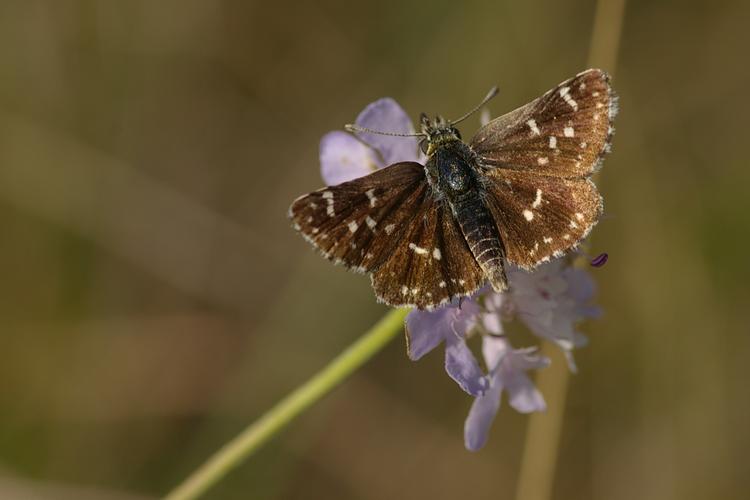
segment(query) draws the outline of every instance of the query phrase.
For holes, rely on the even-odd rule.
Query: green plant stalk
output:
[[[199,497],[256,451],[265,443],[277,434],[296,417],[328,393],[382,349],[401,331],[408,309],[393,309],[361,337],[315,375],[280,401],[266,413],[220,449],[165,497],[166,500],[191,500]]]

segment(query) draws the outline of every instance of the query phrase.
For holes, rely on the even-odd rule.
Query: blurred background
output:
[[[375,303],[368,279],[329,265],[290,229],[285,210],[296,196],[321,186],[317,143],[323,134],[353,120],[365,104],[388,94],[415,117],[422,111],[458,117],[498,82],[502,91],[489,107],[494,115],[513,109],[587,67],[595,1],[493,2],[304,3],[179,0],[112,2],[97,1],[3,0],[0,13],[0,499],[150,499],[165,493],[219,446],[359,336],[387,310]],[[598,181],[606,201],[606,217],[593,234],[592,252],[610,252],[608,266],[594,271],[605,317],[584,326],[592,343],[576,355],[580,372],[571,378],[552,499],[746,499],[750,488],[750,405],[747,364],[750,353],[750,266],[745,262],[750,228],[748,149],[750,2],[636,1],[627,2],[613,83],[622,100],[613,150]],[[412,364],[400,338],[206,496],[219,499],[400,498],[514,498],[528,419],[503,406],[485,450],[471,454],[463,448],[462,424],[471,402],[444,373],[439,352]],[[461,126],[468,137],[477,125],[470,120]]]

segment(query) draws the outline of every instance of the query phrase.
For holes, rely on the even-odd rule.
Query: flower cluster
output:
[[[586,270],[573,267],[563,258],[542,265],[531,273],[512,267],[508,269],[509,291],[500,295],[487,287],[470,297],[433,311],[411,310],[406,319],[408,355],[413,360],[417,360],[440,345],[444,344],[446,372],[461,388],[475,398],[465,424],[464,434],[466,448],[476,451],[485,444],[491,424],[499,408],[503,391],[507,392],[509,404],[519,412],[526,413],[546,410],[545,400],[529,378],[528,371],[548,366],[549,359],[538,354],[536,347],[514,348],[505,334],[503,325],[515,319],[520,320],[535,336],[559,346],[565,354],[571,371],[576,369],[572,354],[573,350],[586,344],[587,338],[576,330],[576,324],[583,319],[600,315],[599,308],[590,304],[595,290],[594,282]],[[334,185],[368,174],[377,169],[399,161],[422,161],[416,138],[334,131],[327,134],[321,139],[320,154],[322,177],[327,184]],[[393,99],[384,98],[367,105],[354,123],[362,128],[408,134],[414,131],[411,119]],[[467,344],[471,337],[480,337],[484,370]],[[597,265],[603,264],[607,257],[603,254],[595,259]]]

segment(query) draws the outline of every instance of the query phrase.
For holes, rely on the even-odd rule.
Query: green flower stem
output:
[[[263,444],[277,434],[296,417],[332,390],[356,370],[362,366],[401,331],[408,309],[393,309],[359,339],[333,360],[319,372],[280,401],[264,415],[250,425],[237,436],[222,447],[202,465],[166,496],[166,500],[191,500],[199,497],[236,467],[258,450]]]

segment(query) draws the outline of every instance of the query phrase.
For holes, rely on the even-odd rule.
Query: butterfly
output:
[[[288,212],[294,228],[327,259],[360,273],[369,273],[377,299],[389,305],[430,309],[447,304],[454,298],[470,295],[488,282],[497,293],[507,289],[506,262],[528,270],[579,245],[602,215],[603,201],[590,177],[600,166],[604,154],[609,152],[617,101],[605,72],[591,68],[559,84],[535,100],[482,126],[466,144],[455,125],[482,107],[498,92],[496,88],[474,109],[456,121],[421,116],[420,146],[427,157],[426,163],[398,162],[360,178],[334,186],[328,186],[295,199]],[[349,131],[403,135],[365,129],[349,125]]]

